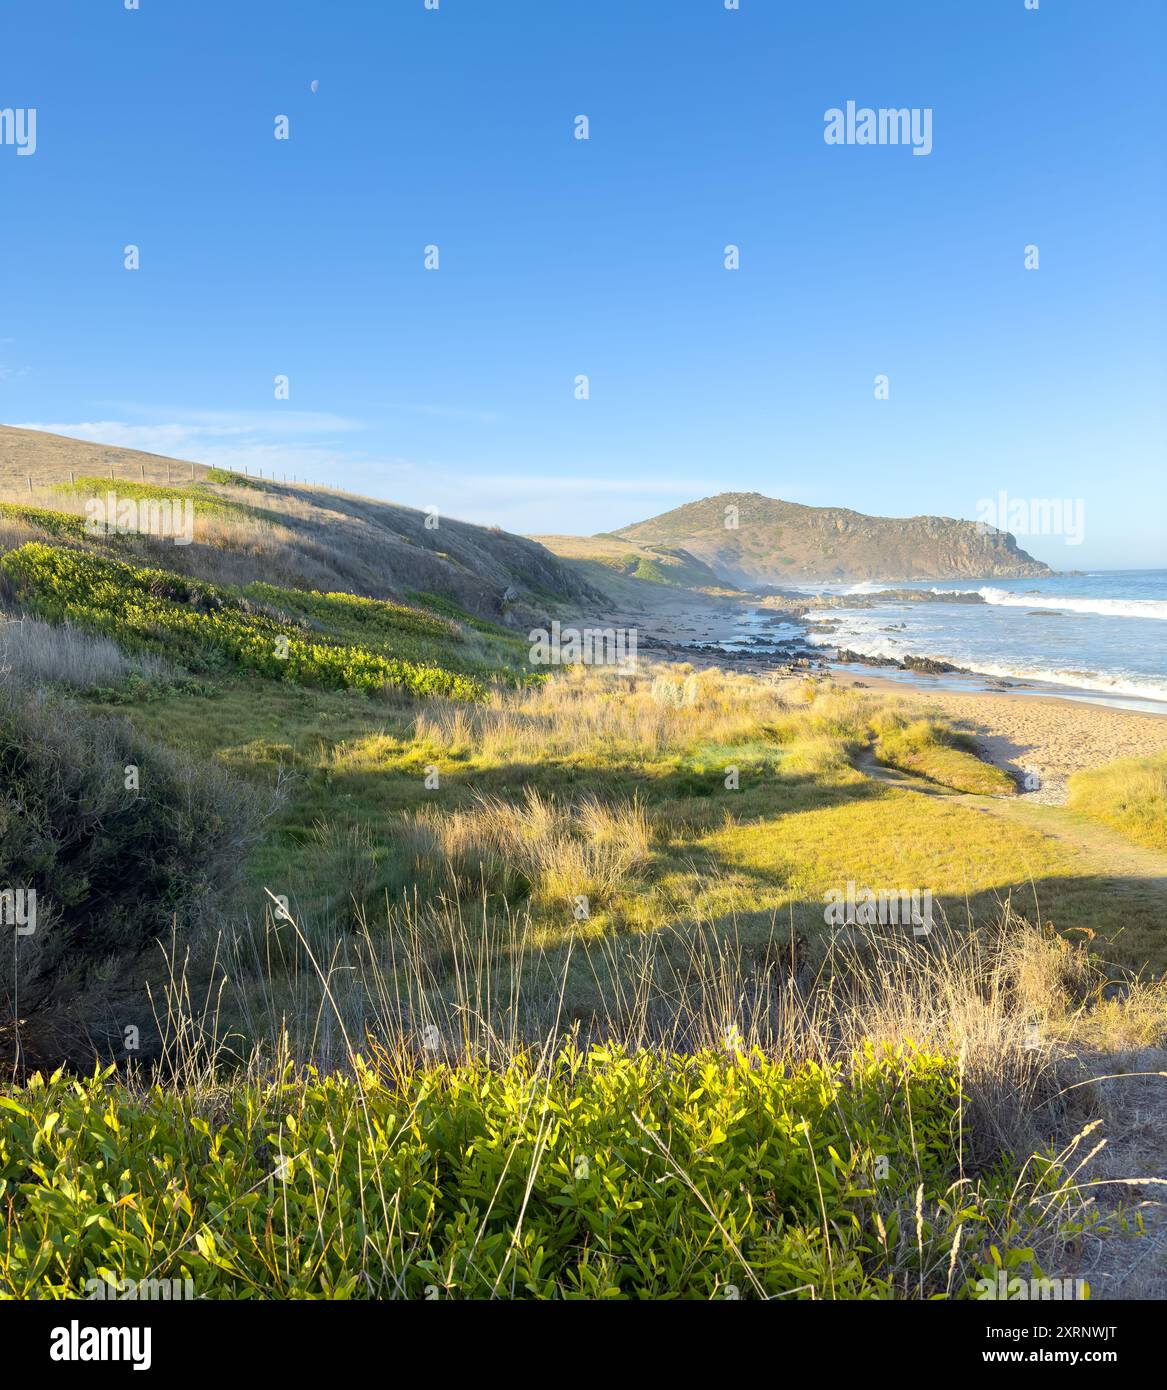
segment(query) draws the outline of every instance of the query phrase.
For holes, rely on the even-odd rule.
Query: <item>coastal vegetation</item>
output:
[[[218,513],[215,548],[77,530],[71,493],[44,488],[0,515],[0,887],[36,895],[36,924],[0,965],[0,1041],[8,1073],[0,1094],[0,1190],[9,1231],[0,1258],[0,1295],[83,1297],[91,1280],[190,1279],[200,1297],[615,1297],[966,1298],[989,1272],[1068,1269],[1085,1240],[1138,1240],[1139,1218],[1119,1200],[1091,1201],[1093,1129],[1107,1114],[1098,1076],[1167,1033],[1160,899],[1067,835],[1069,811],[1020,805],[1016,781],[939,713],[822,679],[643,660],[635,671],[532,667],[514,611],[566,612],[577,578],[551,596],[490,568],[506,546],[492,542],[477,582],[434,588],[410,566],[347,588],[288,555],[277,580],[254,571],[250,559],[322,499],[263,489],[264,516]],[[1074,806],[1153,846],[1147,830],[1145,769],[1108,770],[1074,785]],[[899,921],[833,923],[827,902],[927,893],[927,931]],[[218,474],[183,487],[243,490],[248,482]],[[343,544],[322,534],[319,554],[339,557]]]

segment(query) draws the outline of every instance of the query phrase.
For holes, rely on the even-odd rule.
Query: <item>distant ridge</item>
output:
[[[972,521],[932,516],[893,518],[868,516],[846,508],[805,506],[750,493],[721,493],[617,530],[613,534],[640,545],[679,547],[710,567],[722,580],[735,585],[754,586],[801,580],[841,581],[1025,577],[1051,574],[1050,568],[1021,549],[1010,533],[981,529]]]

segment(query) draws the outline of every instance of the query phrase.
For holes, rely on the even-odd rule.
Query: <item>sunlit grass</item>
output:
[[[1006,772],[976,756],[971,739],[936,719],[910,719],[897,710],[882,713],[872,724],[876,735],[875,756],[882,763],[916,775],[945,787],[964,793],[1000,796],[1015,795],[1018,786]]]
[[[1141,758],[1123,759],[1098,768],[1080,771],[1069,780],[1069,804],[1072,809],[1119,831],[1135,842],[1160,850],[1167,850],[1167,753]]]

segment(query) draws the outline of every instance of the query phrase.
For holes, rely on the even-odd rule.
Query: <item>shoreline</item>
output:
[[[831,672],[837,677],[847,669],[866,682],[888,681],[895,689],[975,695],[1025,695],[1044,702],[1063,701],[1110,710],[1121,710],[1159,719],[1167,717],[1167,702],[1136,693],[1057,683],[1037,676],[1009,675],[980,671],[925,652],[887,658],[848,648],[836,642],[818,644],[809,640],[821,615],[746,600],[691,605],[606,613],[603,621],[641,628],[643,650],[661,659],[725,665],[739,670]]]
[[[755,645],[747,640],[712,636],[699,639],[657,629],[640,640],[646,655],[757,672],[796,669],[819,673],[826,672],[841,683],[863,683],[903,692],[989,697],[1023,697],[1046,703],[1067,703],[1135,714],[1152,719],[1167,719],[1167,703],[1131,694],[1109,692],[1014,676],[1000,676],[961,667],[937,658],[909,654],[904,660],[918,663],[915,667],[850,651],[840,660],[841,647],[813,645],[803,637],[777,639],[773,644]]]
[[[973,696],[1022,696],[1045,702],[1052,701],[1089,705],[1162,719],[1167,717],[1167,703],[1136,695],[1102,691],[1016,676],[1002,677],[954,666],[947,670],[929,671],[923,667],[896,666],[851,652],[849,660],[828,659],[827,664],[836,676],[851,671],[871,685],[884,681],[896,689]],[[909,656],[909,660],[923,663],[935,659]]]
[[[921,718],[931,710],[972,736],[984,757],[1016,778],[1022,799],[1055,806],[1066,802],[1068,779],[1076,772],[1119,760],[1167,753],[1167,706],[1126,696],[954,670],[931,672],[834,660],[836,648],[811,646],[803,626],[751,602],[694,604],[690,601],[604,614],[604,622],[640,627],[643,658],[794,680],[810,677],[830,680],[835,685],[893,697],[919,707]]]
[[[590,620],[637,631],[644,658],[708,665],[773,677],[807,675],[889,688],[905,695],[977,697],[1023,695],[1039,706],[1128,713],[1154,721],[1167,721],[1167,687],[1160,662],[1152,659],[1161,635],[1145,622],[1131,640],[1151,658],[1135,661],[1130,675],[1122,662],[1108,664],[1104,656],[1093,670],[1059,631],[1047,642],[1043,634],[1018,649],[1015,632],[1005,644],[1006,657],[993,641],[969,644],[942,640],[948,620],[928,621],[919,631],[906,631],[894,644],[863,641],[863,626],[853,631],[834,616],[839,608],[879,609],[890,602],[913,600],[915,604],[988,605],[982,586],[994,584],[996,575],[952,580],[953,588],[899,581],[874,584],[869,592],[800,592],[786,586],[729,594],[621,578],[605,584],[608,601]],[[1074,599],[1086,608],[1127,601],[1089,595]],[[1150,588],[1155,600],[1133,599],[1129,602],[1162,610],[1161,586]],[[1018,605],[1041,601],[1016,585],[1013,593]],[[1052,576],[1069,581],[1077,571]],[[954,647],[965,655],[947,655]]]

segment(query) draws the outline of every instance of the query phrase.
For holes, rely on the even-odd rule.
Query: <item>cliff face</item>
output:
[[[1020,548],[1012,534],[990,530],[982,534],[975,522],[934,516],[888,518],[868,516],[845,508],[813,508],[769,498],[757,493],[723,493],[621,529],[616,534],[641,544],[681,546],[711,567],[721,577],[736,584],[754,585],[794,580],[835,581],[979,578],[1041,576],[1052,571]]]

